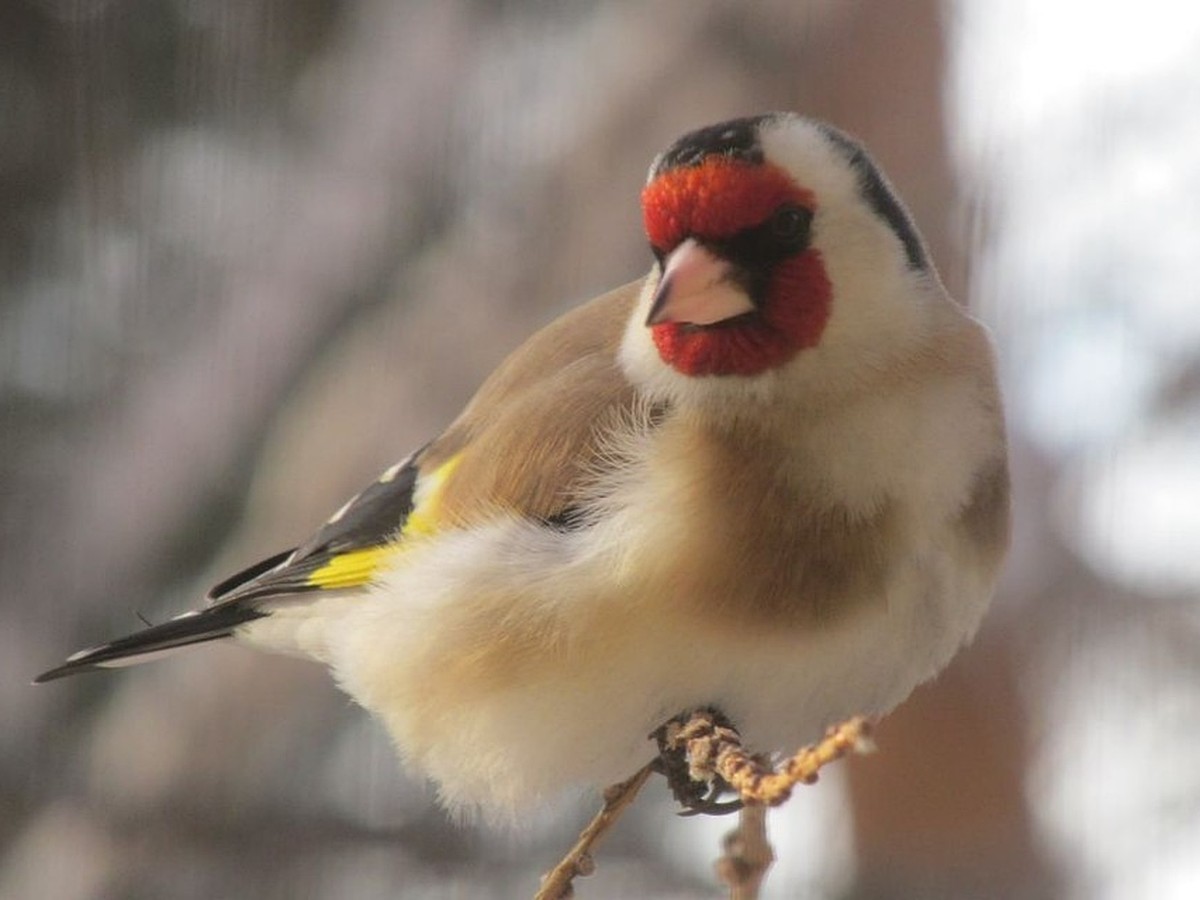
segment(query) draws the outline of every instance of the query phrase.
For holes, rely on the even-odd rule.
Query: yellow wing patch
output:
[[[430,473],[419,478],[414,493],[414,505],[399,531],[399,539],[386,544],[351,550],[333,556],[326,564],[315,570],[308,576],[307,583],[322,589],[351,588],[364,585],[371,581],[384,563],[393,558],[404,549],[404,540],[431,536],[438,531],[442,489],[447,479],[457,466],[460,456],[456,454]],[[395,475],[390,469],[383,478]]]
[[[308,575],[307,583],[325,589],[347,588],[359,586],[369,581],[384,559],[395,553],[395,548],[389,544],[341,553],[331,558],[328,563]]]
[[[436,533],[440,526],[441,500],[445,484],[460,462],[461,454],[455,454],[427,476],[419,479],[414,492],[414,506],[402,527],[400,535],[404,538],[427,537]]]

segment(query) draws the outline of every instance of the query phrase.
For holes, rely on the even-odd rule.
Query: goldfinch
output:
[[[37,680],[138,661],[190,644],[225,638],[320,660],[350,696],[382,720],[405,761],[436,783],[447,806],[504,816],[576,786],[617,782],[655,756],[651,732],[672,716],[701,706],[718,708],[758,752],[792,749],[840,718],[888,711],[943,667],[979,626],[1008,543],[1009,511],[1005,433],[990,341],[983,327],[948,298],[908,213],[861,145],[833,127],[796,114],[776,113],[728,121],[685,134],[654,160],[640,200],[654,265],[647,276],[588,302],[536,333],[497,369],[447,431],[394,466],[334,514],[309,540],[218,583],[205,608],[73,656]]]

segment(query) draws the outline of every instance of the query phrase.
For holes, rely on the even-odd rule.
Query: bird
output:
[[[654,159],[639,197],[651,264],[647,275],[577,306],[532,335],[498,367],[444,432],[385,471],[296,547],[254,564],[214,586],[204,607],[74,655],[36,681],[147,659],[219,638],[325,663],[339,687],[383,723],[405,765],[433,782],[447,809],[504,819],[569,792],[616,782],[655,757],[654,728],[688,709],[718,709],[756,753],[783,753],[851,715],[883,716],[939,671],[979,629],[1010,541],[1010,497],[1004,417],[992,342],[985,327],[947,294],[911,215],[861,143],[828,123],[796,113],[775,112],[724,121],[683,134]]]

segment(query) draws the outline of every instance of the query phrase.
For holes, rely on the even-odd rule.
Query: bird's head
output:
[[[622,346],[622,362],[631,378],[653,393],[680,400],[694,394],[760,394],[769,385],[829,387],[907,352],[925,329],[928,307],[943,294],[912,221],[862,147],[836,129],[794,114],[770,114],[725,122],[685,134],[655,159],[641,197],[645,228],[656,261]]]

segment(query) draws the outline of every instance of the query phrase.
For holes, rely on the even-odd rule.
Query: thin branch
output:
[[[583,831],[573,847],[557,866],[544,876],[534,900],[563,900],[573,895],[573,879],[577,876],[588,876],[594,871],[595,865],[592,855],[592,849],[614,824],[627,807],[631,804],[654,769],[652,764],[648,764],[629,779],[609,787],[604,791],[604,803],[601,809]]]
[[[573,895],[573,878],[592,874],[595,866],[591,850],[632,802],[652,772],[663,774],[686,814],[720,814],[740,809],[739,826],[725,838],[723,855],[717,863],[717,874],[729,887],[732,900],[754,900],[775,856],[766,834],[766,809],[787,801],[795,785],[815,783],[820,769],[852,752],[864,753],[872,751],[869,722],[860,716],[830,728],[819,743],[803,748],[776,769],[766,757],[749,753],[743,746],[740,735],[717,710],[703,709],[671,719],[652,734],[659,744],[659,756],[629,779],[605,789],[603,807],[581,834],[571,851],[545,876],[534,900],[563,900]],[[739,800],[720,804],[715,799],[723,791],[736,791]]]
[[[722,779],[744,802],[776,806],[787,800],[796,784],[817,782],[819,769],[851,753],[867,753],[873,749],[869,724],[864,717],[855,717],[828,729],[823,739],[817,743],[803,748],[775,769],[766,758],[750,753],[743,747],[739,733],[708,709],[693,713],[684,725],[674,720],[666,726],[664,752],[682,749],[689,763],[689,774],[693,781],[710,783],[716,778]]]
[[[731,900],[757,900],[760,886],[775,858],[766,830],[766,806],[748,801],[741,809],[738,827],[725,836],[723,843],[724,854],[718,860],[715,867],[718,878],[729,887]]]
[[[757,900],[760,886],[775,858],[766,833],[766,809],[787,801],[797,783],[811,784],[817,781],[819,770],[851,752],[866,753],[873,749],[869,724],[863,717],[857,717],[830,728],[820,742],[803,748],[776,769],[764,756],[750,754],[742,744],[740,735],[713,710],[699,710],[686,721],[672,720],[661,730],[659,741],[664,757],[682,750],[686,758],[688,775],[695,782],[722,785],[736,792],[742,804],[738,827],[724,839],[724,854],[716,864],[717,876],[729,887],[731,900]],[[673,787],[679,797],[680,789]]]

